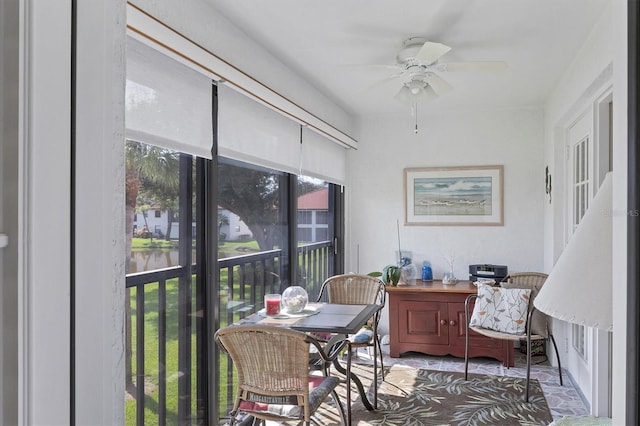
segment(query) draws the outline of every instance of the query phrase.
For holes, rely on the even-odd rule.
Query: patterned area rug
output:
[[[549,425],[553,420],[538,380],[531,379],[529,403],[524,402],[525,378],[478,375],[469,374],[469,380],[465,382],[463,373],[422,370],[407,367],[393,366],[389,371],[379,389],[378,410],[369,412],[359,402],[354,402],[352,416],[354,424],[363,425]]]

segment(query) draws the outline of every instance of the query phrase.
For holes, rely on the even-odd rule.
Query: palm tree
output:
[[[126,208],[126,249],[127,257],[125,267],[128,274],[130,266],[134,218],[139,195],[143,192],[161,194],[177,194],[179,185],[179,153],[165,149],[129,140],[126,143],[126,179],[125,184],[126,194],[125,198]],[[128,290],[126,296],[126,363],[126,386],[128,390],[133,390],[131,357],[132,353],[131,304]]]
[[[221,232],[221,228],[224,226],[228,226],[230,222],[229,223],[229,218],[226,214],[218,213],[218,234],[220,241],[222,241]]]

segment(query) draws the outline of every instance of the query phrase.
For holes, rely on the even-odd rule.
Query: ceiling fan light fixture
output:
[[[415,79],[405,83],[405,85],[413,95],[419,95],[424,88],[425,88],[426,84],[425,82],[420,80]]]
[[[435,100],[438,96],[436,92],[425,82],[417,81],[413,80],[413,81],[405,83],[394,98],[400,102],[412,106],[419,102],[429,102]],[[413,92],[412,88],[417,90]]]

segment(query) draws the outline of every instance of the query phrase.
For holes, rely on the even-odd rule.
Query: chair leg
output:
[[[557,347],[556,342],[552,334],[549,334],[550,340],[551,340],[554,347],[558,365],[559,381],[561,386],[563,386],[563,381],[561,365],[560,360],[559,352]]]
[[[331,392],[333,397],[333,398],[337,406],[342,420],[342,424],[346,426],[347,424],[347,416],[344,408],[340,401],[337,391],[335,389]]]
[[[464,374],[464,379],[468,381],[468,372],[469,352],[469,333],[468,320],[467,323],[465,337],[465,353]]]
[[[367,347],[369,355],[373,360],[373,375],[374,401],[373,405],[374,409],[377,409],[378,384],[377,379],[377,375],[379,369],[383,381],[385,380],[384,366],[383,355],[380,341],[377,335],[378,334],[374,334],[374,338],[372,346]],[[379,357],[380,361],[380,368],[378,369],[377,363]],[[371,353],[371,348],[373,346],[373,356]]]
[[[377,333],[374,333],[373,340],[373,376],[372,378],[373,382],[374,398],[374,402],[373,406],[377,411],[378,383],[377,377],[378,369],[377,363],[378,359],[378,347],[376,343],[377,339]]]
[[[380,355],[381,367],[381,371],[382,381],[386,380],[385,379],[384,365],[382,348],[381,347],[381,342],[379,338],[378,338],[377,342]]]
[[[470,300],[476,296],[470,294],[465,300],[465,353],[464,376],[464,381],[468,380],[468,373],[469,351],[469,339],[470,329],[469,325],[470,317],[469,319]]]
[[[527,338],[527,366],[526,381],[525,402],[529,403],[529,388],[530,380],[531,358],[531,338],[530,333],[528,333]]]

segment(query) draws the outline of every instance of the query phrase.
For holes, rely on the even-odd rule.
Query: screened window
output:
[[[324,211],[320,210],[316,212],[316,223],[319,224],[328,224],[330,219],[329,211]]]
[[[311,224],[312,222],[312,216],[313,216],[311,211],[298,211],[298,224]]]
[[[127,238],[128,256],[125,301],[125,338],[126,424],[183,424],[186,419],[202,419],[203,413],[201,409],[206,403],[206,375],[197,373],[207,371],[202,359],[191,356],[204,350],[202,319],[196,312],[202,312],[204,300],[200,296],[204,280],[193,265],[197,263],[198,253],[190,231],[198,225],[194,222],[196,205],[200,205],[200,198],[193,184],[197,161],[194,157],[171,150],[129,140],[126,145],[126,184]],[[136,210],[142,221],[134,232],[133,220]],[[155,214],[146,214],[154,206]]]
[[[126,127],[127,149],[146,151],[151,154],[127,163],[127,227],[131,259],[127,273],[127,367],[126,424],[215,424],[229,412],[234,393],[233,367],[227,358],[215,348],[209,351],[210,333],[261,309],[265,292],[282,292],[288,285],[303,285],[314,300],[324,279],[343,268],[336,242],[336,220],[342,229],[342,197],[337,190],[346,177],[346,149],[273,109],[266,106],[233,87],[212,85],[208,73],[179,61],[174,54],[128,36],[127,45]],[[159,166],[178,169],[177,183],[159,184],[165,175],[155,174],[156,182],[145,177],[136,181],[134,172],[147,173]],[[315,177],[299,177],[304,173]]]

